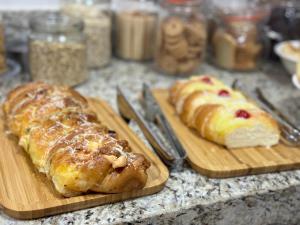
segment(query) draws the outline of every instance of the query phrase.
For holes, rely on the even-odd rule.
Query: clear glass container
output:
[[[157,17],[158,19],[157,12],[158,6],[155,0],[117,0],[113,1],[115,29],[114,35],[115,45],[115,51],[117,56],[124,59],[129,60],[143,61],[152,59],[154,54],[154,50],[153,45],[155,42],[156,35]]]
[[[76,85],[84,81],[88,78],[87,70],[86,49],[85,39],[82,33],[83,27],[83,23],[81,20],[57,13],[51,13],[45,16],[38,16],[33,18],[30,22],[31,32],[29,40],[29,61],[30,73],[33,80],[38,80],[45,81],[51,84]]]
[[[269,14],[269,8],[267,4],[263,4],[256,1],[243,0],[237,1],[230,0],[228,1],[220,1],[216,8],[217,27],[214,32],[212,39],[213,57],[216,65],[225,69],[241,71],[251,71],[256,69],[259,63],[264,44],[263,26],[267,19]]]
[[[271,30],[278,33],[282,38],[282,40],[293,40],[300,39],[300,33],[299,29],[300,25],[300,2],[297,0],[289,0],[287,1],[283,1],[277,4],[271,5],[273,6],[268,24]]]
[[[7,64],[5,50],[5,40],[4,29],[4,25],[1,14],[0,17],[0,75],[5,72],[7,71]]]
[[[84,32],[86,37],[87,45],[87,57],[88,67],[93,69],[97,69],[101,67],[105,66],[110,63],[111,59],[111,53],[112,49],[111,44],[111,8],[109,0],[61,0],[61,9],[64,14],[82,19],[84,23]]]
[[[165,0],[161,2],[160,21],[158,28],[158,37],[156,47],[155,60],[155,64],[158,69],[166,74],[175,75],[191,75],[199,66],[201,64],[204,57],[206,46],[207,33],[206,26],[206,20],[202,11],[203,1],[199,0]]]
[[[275,45],[282,41],[293,40],[300,40],[300,29],[299,31],[300,23],[300,2],[297,0],[280,0],[282,1],[271,2],[271,12],[270,17],[267,24],[267,36],[270,42],[270,47],[267,56],[271,59],[276,60],[280,60],[274,51]]]

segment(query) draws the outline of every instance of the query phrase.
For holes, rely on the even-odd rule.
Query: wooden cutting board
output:
[[[217,144],[213,143],[202,138],[191,129],[184,125],[176,114],[173,106],[168,101],[168,90],[156,89],[153,93],[165,115],[188,154],[188,161],[193,168],[200,173],[206,176],[214,178],[224,178],[247,175],[273,172],[300,168],[300,148],[289,147],[281,143],[270,148],[262,147],[251,148],[229,149]]]
[[[124,200],[128,199],[152,194],[161,190],[168,178],[169,174],[167,169],[155,154],[144,145],[144,144],[127,125],[111,108],[106,102],[90,98],[89,102],[101,121],[111,129],[115,130],[121,137],[127,139],[132,148],[133,152],[143,153],[151,162],[151,166],[148,170],[148,180],[144,189],[137,191],[119,194],[99,194],[95,193],[69,198],[65,198],[56,193],[52,184],[44,175],[36,171],[28,156],[23,149],[17,146],[17,142],[5,134],[3,126],[3,115],[1,115],[0,126],[0,203],[5,213],[13,217],[21,219],[31,219],[67,212],[90,207]]]

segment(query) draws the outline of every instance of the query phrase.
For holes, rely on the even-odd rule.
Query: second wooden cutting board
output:
[[[202,138],[191,129],[184,125],[176,114],[173,106],[168,101],[168,90],[160,89],[155,89],[153,93],[159,104],[162,110],[188,154],[188,160],[192,167],[201,174],[214,178],[224,178],[247,175],[273,172],[300,168],[300,148],[289,147],[284,145],[281,143],[270,148],[261,147],[253,148],[228,149],[212,142],[206,140]]]

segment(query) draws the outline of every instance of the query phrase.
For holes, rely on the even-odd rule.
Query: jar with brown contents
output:
[[[213,35],[212,42],[214,61],[216,65],[226,69],[232,70],[245,71],[253,70],[257,68],[261,52],[263,47],[261,35],[263,23],[268,14],[268,7],[264,5],[265,6],[258,7],[255,2],[247,4],[241,4],[246,1],[241,1],[240,4],[236,3],[235,7],[231,9],[231,5],[227,6],[224,2],[222,7],[217,7],[216,16],[218,20],[216,29]]]
[[[115,39],[115,51],[117,56],[123,59],[129,60],[142,61],[149,60],[153,58],[154,50],[153,45],[155,42],[156,35],[157,15],[157,5],[154,0],[115,0],[114,3]]]
[[[88,79],[86,55],[86,47],[85,40],[82,34],[83,26],[82,20],[80,20],[56,13],[52,13],[44,17],[36,17],[31,20],[30,24],[31,28],[31,32],[29,44],[29,59],[30,73],[33,80],[40,80],[45,81],[51,84],[69,85],[71,86],[76,85]]]
[[[158,27],[158,34],[155,57],[155,63],[157,68],[166,74],[175,75],[188,75],[194,72],[202,62],[205,51],[207,34],[206,29],[205,17],[201,11],[201,7],[202,1],[198,0],[166,0],[161,2],[160,24]]]

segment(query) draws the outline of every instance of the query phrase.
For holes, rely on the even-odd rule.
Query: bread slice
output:
[[[228,102],[224,105],[218,104],[208,104],[198,107],[193,119],[193,126],[203,137],[220,144],[224,145],[229,148],[253,147],[256,146],[270,146],[278,143],[280,134],[277,124],[268,114],[261,110],[251,103],[242,101],[236,102],[238,101]]]
[[[208,91],[215,91],[219,90],[226,89],[226,86],[222,83],[216,79],[210,76],[206,75],[205,76],[197,77],[193,77],[189,80],[176,85],[175,92],[172,92],[173,105],[174,104],[177,112],[179,115],[182,111],[183,107],[183,105],[187,97],[192,93],[196,91],[203,91],[201,90]]]
[[[183,122],[189,126],[192,126],[193,122],[193,117],[198,107],[205,104],[216,104],[225,105],[233,99],[236,99],[242,101],[246,101],[245,97],[241,94],[239,92],[233,91],[227,88],[228,89],[222,89],[211,91],[196,91],[191,94],[187,97],[185,99],[183,104],[182,109],[179,115]]]
[[[276,121],[268,114],[246,99],[242,94],[227,87],[219,81],[212,77],[206,75],[204,76],[194,77],[189,80],[181,81],[179,87],[177,83],[176,92],[172,92],[176,89],[171,89],[170,94],[173,93],[173,104],[182,121],[189,127],[194,129],[203,137],[209,140],[225,146],[229,148],[252,147],[259,146],[271,146],[279,143],[280,133],[279,128]]]
[[[279,137],[279,133],[275,132],[271,129],[267,129],[263,124],[257,124],[256,126],[250,127],[243,127],[235,129],[235,130],[226,136],[225,141],[225,145],[229,148],[240,148],[245,147],[260,146],[264,146],[269,147],[277,144],[278,142]]]

